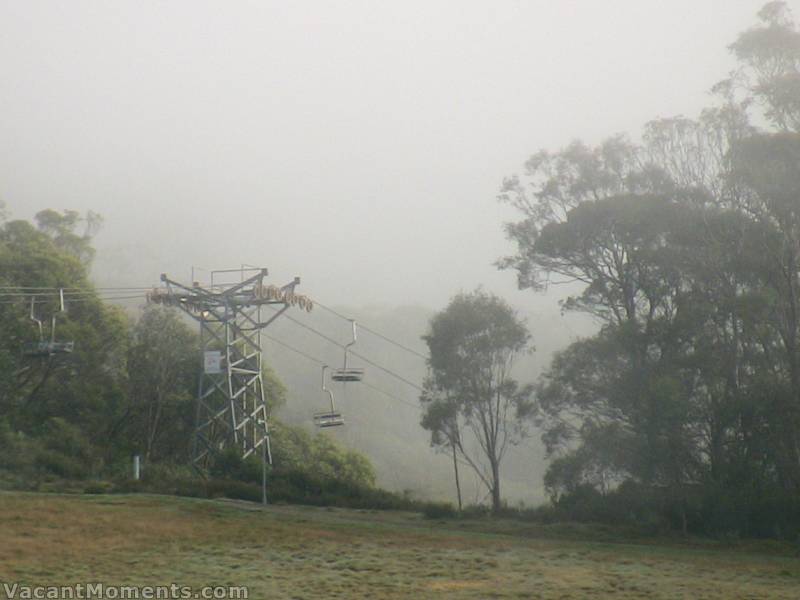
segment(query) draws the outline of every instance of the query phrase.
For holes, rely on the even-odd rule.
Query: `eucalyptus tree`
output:
[[[51,211],[46,211],[37,216],[37,223],[20,220],[10,220],[0,224],[0,284],[7,290],[0,311],[0,417],[9,429],[29,439],[43,440],[44,444],[55,444],[59,435],[53,431],[68,432],[62,441],[81,437],[85,443],[77,441],[73,447],[88,446],[98,461],[112,454],[112,440],[108,433],[109,424],[118,416],[125,402],[126,352],[128,329],[127,319],[120,309],[103,303],[96,293],[89,279],[88,260],[92,253],[90,232],[74,233],[81,218]],[[61,310],[58,288],[66,288],[66,313],[59,314],[55,334],[57,340],[74,342],[74,351],[68,354],[46,355],[25,352],[28,345],[39,341],[39,331],[30,318],[32,299],[35,315],[47,323],[51,315]],[[42,225],[41,214],[46,214],[49,225]]]
[[[420,423],[423,428],[431,433],[430,441],[431,446],[440,451],[450,453],[452,458],[457,502],[459,511],[463,510],[462,494],[459,473],[459,450],[462,446],[462,436],[461,425],[459,421],[459,410],[458,403],[451,398],[446,391],[437,390],[435,383],[428,377],[423,384],[423,392],[420,399],[425,409]]]
[[[739,69],[732,75],[731,84],[740,88],[748,98],[756,101],[771,124],[779,130],[800,132],[800,33],[787,3],[782,1],[772,1],[764,5],[758,14],[759,23],[740,34],[730,48],[739,62]]]
[[[526,163],[523,175],[506,178],[499,198],[517,208],[520,219],[505,228],[517,251],[497,264],[516,273],[521,289],[545,290],[549,284],[570,282],[578,291],[564,302],[564,309],[590,312],[602,325],[598,336],[578,342],[558,355],[538,386],[537,413],[547,448],[554,460],[546,481],[553,490],[572,489],[583,481],[601,489],[609,482],[628,478],[678,489],[687,484],[705,484],[716,489],[768,489],[771,481],[792,492],[800,489],[800,201],[800,140],[797,136],[800,60],[800,35],[784,2],[769,2],[759,14],[760,24],[742,33],[731,48],[741,66],[731,78],[714,86],[720,103],[703,111],[697,119],[678,117],[653,120],[645,126],[640,144],[616,136],[593,148],[576,141],[559,152],[539,151]],[[760,132],[749,119],[759,106],[774,132]]]
[[[743,143],[736,157],[736,177],[750,193],[750,204],[754,218],[769,235],[763,235],[753,249],[763,260],[758,275],[766,294],[763,305],[765,315],[761,327],[772,334],[768,342],[762,344],[763,351],[771,356],[772,422],[779,476],[784,487],[800,492],[800,134],[788,132],[755,134]]]
[[[188,452],[194,425],[194,399],[199,371],[200,346],[197,334],[189,329],[175,310],[154,305],[147,308],[131,331],[131,341],[128,352],[128,401],[126,414],[127,430],[131,442],[147,461],[167,459],[188,461]]]
[[[517,443],[529,434],[525,422],[532,416],[531,385],[520,385],[510,374],[515,359],[529,348],[531,336],[524,324],[506,302],[494,295],[478,290],[469,294],[463,293],[454,297],[446,308],[432,317],[428,333],[423,337],[429,348],[429,376],[426,380],[421,398],[425,412],[421,424],[433,434],[431,440],[434,445],[449,445],[454,453],[469,465],[490,492],[494,512],[501,508],[501,464],[510,445]],[[470,441],[477,443],[477,450],[471,450]]]

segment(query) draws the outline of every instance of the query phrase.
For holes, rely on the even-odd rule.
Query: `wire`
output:
[[[57,291],[62,289],[65,290],[81,290],[86,289],[86,286],[79,287],[59,286],[31,286],[9,285],[0,286],[0,290],[10,289],[31,290],[36,290]],[[126,289],[124,290],[133,289],[147,289],[153,286],[152,284],[144,286],[94,286],[94,289],[104,289],[111,290]]]
[[[379,369],[401,381],[414,388],[419,391],[423,391],[423,388],[419,385],[390,370],[351,350],[350,354],[359,358],[365,362]]]
[[[86,290],[72,291],[77,288],[22,288],[0,287],[0,290],[7,289],[53,290],[49,293],[40,291],[31,293],[19,292],[11,293],[0,291],[0,298],[12,296],[28,298],[45,296],[54,297],[62,293],[73,302],[78,301],[81,296],[89,296],[88,300],[95,297],[109,301],[134,299],[139,296],[101,297],[92,290]],[[397,373],[356,352],[351,350],[352,355],[419,391],[422,391],[422,387]],[[375,336],[404,350],[420,358],[427,360],[426,356],[359,322],[359,327]],[[343,344],[308,325],[289,315],[283,315],[286,319],[324,339],[337,347],[346,348]],[[344,320],[351,321],[349,318],[327,306],[315,301],[316,305]],[[110,288],[95,288],[99,290],[138,290],[147,291],[153,287]],[[16,302],[6,302],[0,301],[0,304],[12,304]]]
[[[65,297],[69,297],[71,303],[92,300],[119,301],[143,298],[141,294],[129,295],[115,295],[114,292],[122,293],[139,291],[144,292],[151,290],[155,286],[111,286],[91,288],[62,288],[38,286],[0,286],[0,298],[15,297],[29,298],[38,297],[57,297],[63,293]],[[419,391],[423,391],[422,387],[399,374],[350,349],[352,355]],[[359,328],[399,348],[420,358],[427,360],[427,356],[359,322]],[[284,315],[285,318],[340,348],[346,348],[343,344],[289,315]],[[263,334],[265,337],[307,359],[322,365],[326,363],[267,334]],[[366,382],[361,382],[367,387],[405,404],[421,410],[421,407],[390,394]],[[316,305],[341,319],[350,322],[354,320],[315,300]],[[0,300],[0,304],[18,304],[18,301],[10,301]],[[11,293],[4,290],[16,290]]]
[[[0,295],[20,295],[41,294],[46,295],[63,293],[83,293],[95,291],[144,291],[152,289],[154,286],[94,287],[96,286],[87,285],[82,287],[47,287],[25,286],[0,286]]]
[[[304,352],[292,346],[285,342],[265,333],[262,333],[263,336],[289,350],[305,358],[324,367],[327,363]],[[382,394],[387,397],[412,407],[418,410],[422,410],[421,406],[400,398],[366,382],[362,381],[360,383],[366,387]]]
[[[62,288],[38,286],[0,286],[0,298],[12,296],[35,297],[56,296],[62,293],[66,296],[90,295],[96,292],[106,291],[135,292],[139,291],[146,292],[158,286],[123,286],[117,287],[113,286],[90,288],[74,288],[66,287]],[[359,328],[423,360],[429,359],[426,355],[358,321]],[[339,318],[349,322],[353,320],[332,308],[315,300],[316,305]]]
[[[354,351],[349,350],[350,354],[362,360],[368,364],[384,372],[414,388],[420,391],[424,390],[421,386],[415,383],[393,371],[373,361]],[[332,344],[340,348],[346,348],[343,344],[308,325],[287,314],[282,317],[287,319],[301,327],[317,335]]]
[[[326,365],[327,363],[304,352],[292,346],[285,342],[265,333],[262,333],[263,336],[285,348],[305,358],[322,366]],[[419,405],[400,398],[362,380],[360,384],[393,400],[413,408],[419,411],[424,411],[423,407]],[[526,443],[525,440],[519,440],[514,446],[524,446],[531,450],[537,450]],[[508,427],[511,423],[504,421]]]
[[[110,301],[131,300],[138,299],[144,301],[146,298],[141,294],[134,295],[115,296],[103,297],[96,298],[103,301]],[[71,299],[69,303],[76,302],[90,302],[93,298],[89,297],[81,298]]]
[[[359,328],[364,330],[420,358],[427,360],[427,356],[381,333],[365,325],[361,321],[357,321]],[[315,300],[315,305],[342,319],[349,321],[353,321],[354,320]]]
[[[338,341],[328,336],[308,325],[300,321],[288,314],[284,314],[282,318],[288,320],[309,331],[328,341],[328,342],[341,348],[345,347]],[[272,308],[271,306],[267,305],[269,309],[274,312],[278,312],[278,309]]]
[[[71,295],[64,294],[63,298],[66,304],[70,304],[82,302],[103,301],[113,301],[119,299],[129,299],[139,298],[143,300],[146,298],[145,294],[139,293],[126,293],[121,292],[114,294],[93,294]],[[58,304],[60,298],[59,295],[47,296],[24,296],[12,297],[0,295],[0,304],[8,304],[26,306],[30,306],[31,302],[38,306],[44,305],[50,303],[54,303]]]
[[[144,294],[155,286],[138,287],[63,288],[32,287],[12,286],[0,286],[0,305],[20,304],[20,299],[58,297],[63,293],[70,303],[89,302],[94,300],[117,301],[143,299]],[[375,362],[356,352],[350,350],[350,354],[419,391],[423,391],[422,387],[399,374]],[[420,358],[427,360],[426,356],[359,322],[360,328]],[[300,356],[319,365],[326,365],[327,363],[272,336],[262,333],[265,337]],[[339,348],[346,348],[343,344],[289,315],[283,315],[286,319],[311,332]],[[422,406],[395,396],[363,380],[362,385],[393,400],[420,411],[424,410]],[[315,300],[316,305],[344,320],[351,321],[351,319]],[[515,445],[523,445],[533,450],[523,439]],[[126,292],[143,292],[136,294],[126,294]],[[7,292],[3,290],[18,290],[14,292]],[[6,300],[6,298],[18,298],[15,300]]]
[[[309,360],[317,363],[322,366],[326,366],[326,363],[298,349],[293,347],[286,343],[274,337],[262,332],[262,335],[268,339]]]
[[[305,358],[322,366],[328,364],[323,361],[308,354],[292,346],[285,342],[265,333],[262,333],[263,336],[291,351]],[[362,380],[360,384],[389,398],[421,411],[424,410],[422,406],[400,398]],[[514,446],[523,445],[533,450],[536,450],[527,444],[524,440],[519,440]],[[504,420],[505,425],[511,427],[513,424],[507,420]],[[418,387],[404,379],[400,378],[414,387]],[[395,377],[401,377],[393,373],[392,373]]]
[[[350,349],[350,354],[419,391],[423,391],[422,387],[403,376]],[[426,356],[359,322],[360,328],[420,358],[427,360]],[[344,349],[345,345],[310,326],[285,313],[284,318],[311,332],[337,347]],[[307,359],[320,365],[325,365],[326,363],[274,337],[264,333],[265,337],[295,353]],[[362,380],[363,385],[394,400],[422,411],[421,406],[395,396]],[[349,322],[353,320],[339,312],[315,300],[316,305],[334,315]],[[141,298],[141,295],[116,296],[102,297],[98,294],[98,299],[111,301]],[[150,291],[151,287],[105,288],[95,288],[99,290],[135,290]],[[61,288],[24,288],[28,289],[51,289],[54,295],[60,294]],[[78,298],[72,298],[71,302],[82,301]],[[85,294],[90,295],[94,293],[86,289]],[[0,297],[7,295],[0,290]],[[0,304],[9,304],[14,302],[0,302]],[[68,288],[63,288],[66,297]],[[0,289],[23,289],[21,288],[1,288]],[[28,297],[32,294],[20,294]],[[93,298],[84,298],[85,302]],[[275,308],[269,307],[273,311],[277,312]]]
[[[95,300],[111,302],[123,300],[144,299],[144,296],[140,294],[134,295],[93,296],[69,297],[64,297],[68,305],[85,302],[91,302]],[[15,300],[0,300],[0,305],[13,305],[22,307],[28,310],[30,305],[24,298],[19,298]],[[40,305],[46,301],[41,300],[37,303]],[[57,300],[57,297],[52,298]]]
[[[382,394],[390,398],[407,405],[420,411],[424,409],[419,405],[411,402],[400,398],[386,392],[362,380],[360,383],[366,387],[372,390]]]

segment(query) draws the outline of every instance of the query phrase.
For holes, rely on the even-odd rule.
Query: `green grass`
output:
[[[634,540],[638,543],[612,543],[613,530],[546,526],[506,521],[428,521],[416,514],[287,506],[260,507],[246,503],[149,496],[77,496],[0,492],[0,580],[36,585],[62,585],[96,581],[129,585],[248,585],[251,599],[308,598],[668,598],[800,598],[800,564],[791,547],[778,545],[732,547],[706,542]]]

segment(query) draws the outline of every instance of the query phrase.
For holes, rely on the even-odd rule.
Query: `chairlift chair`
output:
[[[65,354],[72,353],[74,349],[74,342],[63,342],[41,341],[27,344],[24,353],[26,357],[46,357],[57,354]]]
[[[344,425],[344,420],[340,412],[323,412],[314,414],[314,420],[316,427],[323,428],[335,427]]]
[[[65,354],[73,352],[74,348],[74,342],[55,342],[55,336],[57,315],[66,312],[64,298],[63,289],[59,290],[60,309],[57,313],[53,314],[51,320],[51,334],[49,340],[45,340],[42,321],[35,316],[35,298],[31,298],[31,307],[30,318],[37,326],[39,333],[39,341],[27,344],[24,353],[26,357],[48,357],[57,354]]]
[[[344,347],[344,361],[343,368],[333,370],[331,377],[333,381],[345,383],[348,382],[361,382],[364,376],[364,368],[347,367],[349,348],[355,344],[357,340],[357,325],[355,320],[351,320],[352,328],[352,341]]]
[[[336,410],[335,406],[334,397],[332,391],[325,386],[325,375],[328,365],[322,366],[322,391],[328,394],[330,401],[330,410],[326,411],[318,412],[313,415],[314,422],[317,427],[322,428],[341,426],[345,423],[341,413]]]

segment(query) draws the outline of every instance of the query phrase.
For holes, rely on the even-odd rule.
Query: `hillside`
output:
[[[561,598],[565,597],[650,598],[796,598],[800,592],[796,557],[784,554],[787,546],[768,546],[769,553],[756,554],[749,548],[726,547],[710,542],[656,544],[608,543],[603,537],[620,533],[491,521],[434,522],[415,514],[283,506],[262,507],[253,504],[146,496],[78,496],[2,493],[0,497],[0,581],[39,586],[100,582],[107,585],[150,586],[177,584],[198,590],[203,586],[248,586],[249,599],[328,598]]]
[[[369,364],[356,357],[351,357],[351,365],[366,367],[365,385],[354,384],[333,386],[337,404],[344,415],[347,426],[325,432],[367,455],[376,467],[380,486],[395,491],[409,490],[419,498],[454,501],[451,458],[435,453],[429,446],[429,434],[420,427],[418,389],[379,368],[383,367],[417,385],[421,384],[425,371],[425,360],[362,329],[354,350],[380,367]],[[324,407],[326,399],[320,388],[320,365],[274,341],[279,340],[333,366],[340,365],[343,358],[341,350],[304,325],[342,343],[349,341],[349,323],[322,308],[317,308],[310,314],[287,313],[295,320],[279,319],[264,333],[265,360],[273,367],[288,388],[288,402],[277,415],[290,423],[311,427],[311,413]],[[549,363],[553,352],[563,348],[578,335],[592,331],[590,321],[573,314],[561,318],[556,304],[548,311],[522,313],[532,334],[536,350],[518,360],[514,375],[522,382],[532,382]],[[417,306],[394,307],[336,308],[336,312],[355,318],[394,341],[424,355],[427,349],[422,339],[433,311]],[[538,431],[531,427],[531,437],[522,444],[509,450],[503,473],[504,496],[513,504],[521,501],[529,505],[544,501],[542,481],[545,465]],[[465,502],[482,501],[486,492],[466,466],[463,470]]]

